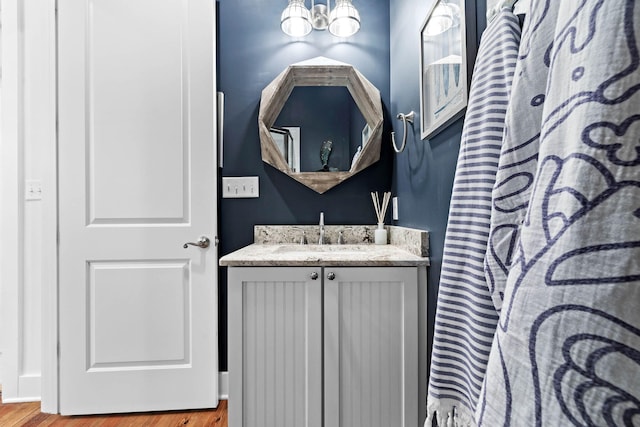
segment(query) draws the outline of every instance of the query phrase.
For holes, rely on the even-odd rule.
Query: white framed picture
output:
[[[421,53],[420,81],[421,139],[431,138],[446,126],[463,114],[467,105],[468,95],[467,58],[465,17],[465,0],[437,0],[429,12],[421,28],[420,35]]]

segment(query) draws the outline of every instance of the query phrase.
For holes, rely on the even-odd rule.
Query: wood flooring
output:
[[[217,409],[211,410],[175,411],[132,414],[123,414],[92,416],[63,416],[40,413],[40,402],[0,404],[0,426],[5,427],[105,427],[136,427],[140,426],[149,427],[227,427],[227,400],[221,400]],[[0,390],[0,400],[2,394]]]

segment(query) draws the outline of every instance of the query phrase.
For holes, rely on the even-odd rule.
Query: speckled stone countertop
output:
[[[317,226],[265,226],[259,225],[254,227],[254,243],[222,257],[220,261],[220,266],[410,266],[429,265],[428,250],[428,231],[392,226],[387,226],[390,245],[377,245],[372,243],[375,226],[347,226],[325,225],[325,245],[299,243],[303,236],[309,243],[316,243],[319,235]],[[335,244],[341,230],[345,244]]]

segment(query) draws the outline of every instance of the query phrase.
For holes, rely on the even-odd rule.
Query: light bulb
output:
[[[360,27],[360,17],[358,12],[350,0],[337,0],[336,5],[330,13],[329,22],[329,30],[334,36],[341,37],[350,37],[359,31]]]
[[[310,11],[306,7],[303,0],[289,0],[289,4],[282,13],[281,18],[281,29],[286,34],[293,37],[301,37],[305,36],[311,32],[312,28]]]

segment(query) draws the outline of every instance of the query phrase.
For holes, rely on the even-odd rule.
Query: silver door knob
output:
[[[335,278],[335,274],[334,272],[330,272],[327,274],[327,278],[330,280],[334,280]]]
[[[318,273],[314,271],[315,272],[312,272],[310,276],[312,280],[317,280],[318,278]]]
[[[205,236],[200,236],[197,242],[188,242],[183,245],[183,248],[188,248],[188,246],[196,246],[202,248],[208,248],[210,245],[210,239]]]

